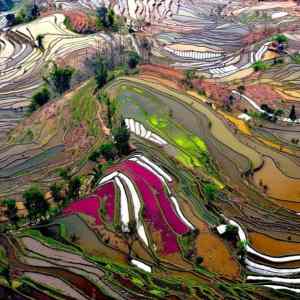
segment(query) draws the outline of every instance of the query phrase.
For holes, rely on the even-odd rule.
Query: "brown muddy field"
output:
[[[266,235],[254,232],[249,233],[249,239],[252,246],[258,251],[266,255],[273,256],[281,256],[296,255],[300,253],[300,243],[283,241],[276,239],[270,237]]]
[[[264,157],[264,164],[262,168],[254,174],[254,181],[257,186],[260,187],[263,185],[267,185],[267,189],[266,191],[267,195],[278,200],[282,200],[281,203],[286,200],[287,201],[291,201],[299,203],[300,201],[300,180],[289,177],[284,175],[276,166],[272,159],[268,157]]]

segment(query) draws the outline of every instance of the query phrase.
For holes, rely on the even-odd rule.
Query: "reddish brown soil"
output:
[[[222,83],[216,83],[212,81],[206,80],[202,80],[198,79],[193,81],[193,85],[195,89],[201,91],[205,91],[206,95],[213,100],[217,101],[218,103],[223,104],[224,100],[227,98],[231,95],[231,90],[229,86],[221,84]]]
[[[162,76],[163,78],[175,80],[179,82],[181,82],[184,78],[184,74],[181,70],[177,70],[170,67],[156,64],[152,65],[146,64],[140,66],[140,70],[141,74],[147,74],[151,73],[152,74],[156,74],[157,77]]]
[[[96,19],[93,17],[89,16],[83,12],[81,11],[73,10],[69,10],[71,11],[66,11],[65,10],[64,15],[69,18],[72,25],[76,32],[81,33],[85,33],[93,31],[95,31],[96,27]]]
[[[265,103],[271,106],[277,107],[277,105],[280,101],[283,98],[277,92],[273,90],[271,86],[266,84],[255,84],[251,85],[248,85],[246,88],[245,94],[252,99],[259,105]]]
[[[67,56],[59,57],[56,59],[56,63],[61,67],[65,67],[68,66],[82,71],[86,69],[87,68],[86,64],[86,60],[96,55],[97,51],[97,48],[93,47],[87,47],[85,48],[76,50],[67,54]]]
[[[255,43],[263,40],[276,34],[278,34],[287,31],[294,31],[297,29],[297,25],[295,24],[290,24],[287,26],[283,26],[282,28],[276,27],[272,27],[270,26],[264,29],[265,30],[259,29],[255,29],[253,30],[243,38],[242,43],[244,43],[246,45],[251,45]]]
[[[87,151],[91,146],[92,143],[94,142],[92,137],[89,136],[87,129],[84,125],[80,124],[80,126],[74,128],[67,133],[64,138],[65,147],[68,149],[73,149],[78,151],[78,149]]]
[[[159,83],[160,84],[165,85],[171,88],[179,90],[183,90],[184,87],[182,82],[185,76],[184,75],[182,71],[173,69],[173,68],[166,66],[156,64],[154,65],[145,64],[140,66],[140,70],[139,77],[140,79]]]

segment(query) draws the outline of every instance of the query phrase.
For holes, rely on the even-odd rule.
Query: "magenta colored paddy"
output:
[[[81,213],[92,217],[95,219],[95,223],[98,225],[102,224],[102,222],[99,215],[100,203],[98,197],[94,196],[88,196],[88,197],[74,202],[70,204],[67,208],[65,208],[63,212],[66,214],[72,214]]]
[[[133,161],[127,161],[122,164],[125,168],[129,168],[131,170],[135,173],[140,175],[151,187],[154,191],[154,193],[159,202],[161,208],[165,217],[166,217],[167,221],[173,230],[178,234],[183,234],[189,231],[188,227],[180,218],[177,214],[173,205],[167,195],[164,189],[164,186],[160,179],[152,172],[137,163]]]
[[[127,163],[123,163],[118,169],[131,178],[134,182],[143,198],[144,204],[144,219],[152,224],[155,230],[159,231],[161,235],[163,246],[163,254],[169,254],[180,251],[179,246],[177,241],[177,237],[166,222],[157,203],[156,196],[143,176],[139,173],[134,171],[125,165]]]
[[[108,182],[97,189],[95,195],[91,195],[85,198],[79,200],[72,203],[66,208],[62,211],[66,214],[72,214],[81,213],[90,216],[95,219],[95,223],[98,225],[102,224],[102,221],[100,217],[100,205],[101,201],[106,201],[105,203],[108,219],[111,223],[114,219],[115,203],[115,188],[113,182]]]
[[[115,187],[113,182],[109,182],[104,185],[98,188],[95,193],[100,199],[102,202],[104,199],[105,203],[105,208],[107,216],[107,218],[109,222],[113,222],[115,214],[115,195],[116,195],[115,191]]]

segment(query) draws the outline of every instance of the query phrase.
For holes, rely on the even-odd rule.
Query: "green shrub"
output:
[[[300,53],[296,53],[298,54],[295,54],[291,56],[293,63],[300,64]]]
[[[72,23],[71,24],[71,19],[67,16],[66,16],[64,21],[64,25],[65,25],[67,29],[73,32],[77,32]]]
[[[260,60],[256,62],[255,62],[252,66],[255,71],[256,72],[260,71],[264,71],[267,70],[268,66],[267,64]]]
[[[288,38],[284,35],[283,34],[279,34],[275,36],[272,38],[272,40],[277,42],[280,43],[286,43],[288,42]]]
[[[47,103],[50,99],[50,93],[47,87],[45,86],[39,91],[35,93],[32,97],[31,103],[29,107],[30,112],[32,112],[36,110],[40,107]]]
[[[130,69],[134,69],[138,65],[140,61],[140,57],[137,52],[133,51],[130,51],[128,54],[128,66]]]
[[[233,225],[230,224],[226,225],[226,230],[224,234],[224,237],[228,239],[229,240],[235,240],[238,236],[238,227],[237,227]]]
[[[212,201],[216,200],[218,193],[218,187],[213,183],[208,183],[204,185],[203,190],[205,196],[208,201]]]

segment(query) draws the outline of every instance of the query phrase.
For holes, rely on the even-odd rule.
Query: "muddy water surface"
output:
[[[264,166],[258,171],[254,175],[254,181],[257,186],[260,187],[260,183],[267,186],[267,192],[268,196],[280,200],[281,205],[284,201],[293,202],[300,203],[300,180],[289,177],[284,175],[276,166],[272,159],[268,157],[264,157]],[[299,205],[296,205],[296,211],[298,211]],[[288,206],[293,209],[292,203]]]
[[[221,274],[225,277],[232,279],[238,279],[240,274],[240,269],[238,264],[223,241],[216,235],[210,231],[208,225],[193,213],[193,208],[189,203],[185,201],[181,201],[180,203],[184,214],[187,218],[195,227],[199,229],[199,234],[196,239],[195,244],[197,255],[204,257],[203,265],[207,270]]]
[[[272,256],[279,256],[296,255],[300,255],[300,243],[296,243],[292,241],[290,242],[277,240],[263,234],[262,234],[254,232],[249,234],[249,237],[251,245],[258,251],[264,254]]]

